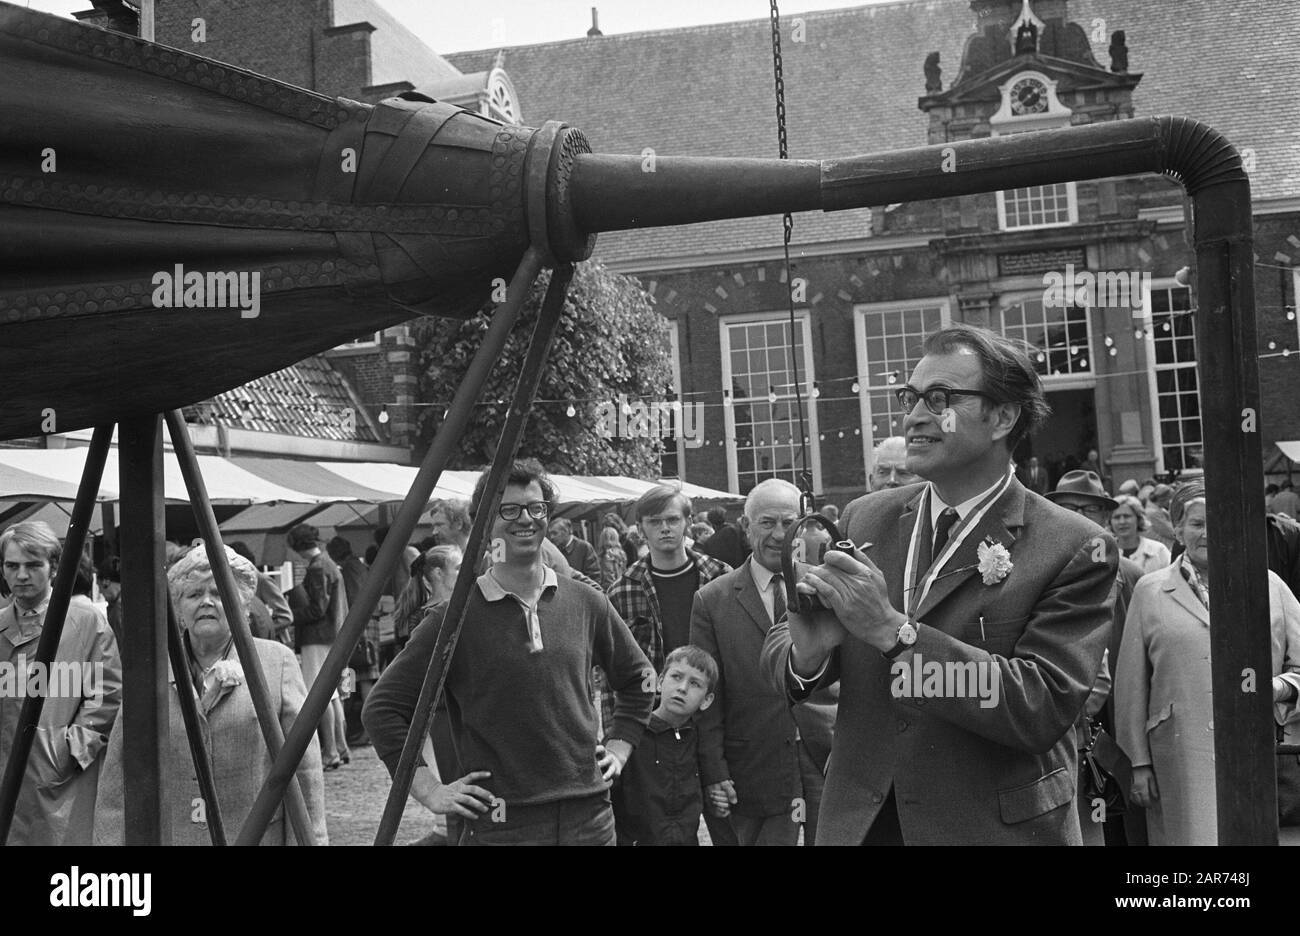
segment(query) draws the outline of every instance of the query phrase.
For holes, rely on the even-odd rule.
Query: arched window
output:
[[[487,116],[508,124],[521,124],[522,117],[513,85],[503,69],[495,68],[489,74],[487,88],[488,95],[487,104]]]

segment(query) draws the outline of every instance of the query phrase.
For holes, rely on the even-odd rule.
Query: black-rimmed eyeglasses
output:
[[[516,520],[526,511],[529,517],[536,520],[546,519],[550,512],[550,504],[544,501],[538,501],[525,505],[513,503],[504,503],[499,506],[498,513],[502,520],[512,522]]]
[[[908,384],[896,390],[896,396],[900,404],[908,414],[914,409],[918,400],[924,400],[927,409],[934,415],[940,415],[951,406],[951,396],[979,396],[991,400],[995,399],[990,395],[981,391],[952,388],[939,386],[930,388],[922,392],[917,390]]]

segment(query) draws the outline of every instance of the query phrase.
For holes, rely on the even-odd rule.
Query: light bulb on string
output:
[[[1045,354],[1040,351],[1037,355],[1036,359],[1038,363],[1043,363],[1047,360]]]
[[[1268,341],[1268,350],[1276,350],[1276,341]]]
[[[775,404],[778,398],[774,386],[769,386],[769,393],[767,399],[770,404]]]
[[[860,385],[859,381],[855,379],[851,386],[851,392],[856,393],[860,392]]]
[[[576,409],[571,402],[566,409],[566,416],[571,418],[576,415]]]
[[[1296,313],[1293,309],[1287,312],[1286,317],[1288,321],[1294,321],[1296,317]]]
[[[890,386],[897,382],[898,376],[897,371],[890,373],[887,378],[887,382]]]
[[[818,381],[814,381],[810,396],[814,399],[819,398],[821,393]]]
[[[1108,354],[1113,357],[1118,355],[1118,348],[1111,346],[1108,351]]]
[[[1088,359],[1085,357],[1080,360],[1080,368],[1084,369],[1088,368]]]
[[[386,405],[382,407],[377,419],[380,424],[388,424],[390,417]]]

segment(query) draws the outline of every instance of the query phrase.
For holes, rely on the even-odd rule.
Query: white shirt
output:
[[[757,562],[752,560],[749,564],[751,576],[763,599],[763,603],[767,611],[772,624],[776,623],[773,613],[775,584],[780,573],[769,570]]]
[[[959,521],[964,521],[974,508],[1004,482],[1006,478],[1005,474],[1000,477],[988,488],[954,507],[958,515]],[[950,506],[939,496],[936,488],[930,482],[930,508],[931,530],[936,529],[938,519],[941,513]]]

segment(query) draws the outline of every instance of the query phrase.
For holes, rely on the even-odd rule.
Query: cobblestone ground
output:
[[[327,827],[331,845],[372,845],[379,824],[390,787],[388,772],[370,746],[351,748],[351,762],[336,770],[325,773],[325,801],[327,816]],[[413,799],[409,799],[395,842],[399,845],[412,844],[435,830],[435,817]]]

